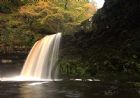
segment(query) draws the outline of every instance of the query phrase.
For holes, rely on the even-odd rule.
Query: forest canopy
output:
[[[11,47],[15,46],[13,45],[18,45],[31,46],[34,42],[42,37],[47,34],[51,34],[59,32],[61,32],[64,34],[72,34],[73,32],[77,32],[80,30],[80,26],[81,22],[88,19],[93,16],[93,15],[96,11],[96,9],[95,5],[89,3],[88,0],[0,0],[0,45],[3,46],[7,45]]]

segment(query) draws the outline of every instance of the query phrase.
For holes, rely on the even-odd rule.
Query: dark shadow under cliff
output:
[[[102,76],[113,75],[118,75],[123,76],[127,75],[129,77],[122,77],[124,78],[128,78],[132,79],[139,76],[140,69],[140,1],[138,0],[106,0],[103,8],[97,11],[97,13],[93,16],[92,21],[92,31],[90,32],[82,31],[75,34],[76,40],[82,59],[87,62],[90,66],[89,71],[91,75],[96,76]]]

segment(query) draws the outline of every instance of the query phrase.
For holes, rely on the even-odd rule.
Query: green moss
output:
[[[11,11],[11,5],[8,3],[4,4],[0,3],[0,12],[5,13],[10,13]]]

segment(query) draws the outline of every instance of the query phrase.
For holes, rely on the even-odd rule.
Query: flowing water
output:
[[[21,73],[21,77],[25,78],[26,79],[48,79],[57,78],[57,66],[55,66],[56,63],[58,59],[59,46],[61,37],[61,33],[56,33],[58,34],[55,34],[47,36],[40,40],[35,43],[30,52],[25,63]]]
[[[83,81],[80,80],[82,79],[75,79],[59,81],[52,82],[52,78],[56,79],[57,69],[56,63],[58,59],[59,45],[60,43],[61,33],[56,34],[47,36],[40,40],[35,43],[28,56],[21,73],[20,77],[12,78],[6,78],[1,75],[0,80],[0,98],[140,98],[140,83],[129,83],[111,82],[113,83],[98,81],[91,81],[91,79]],[[10,68],[8,69],[9,65],[4,69],[0,70],[1,71],[7,71],[12,69]],[[28,79],[32,81],[27,81]],[[37,80],[39,81],[33,81],[35,80],[33,79]],[[42,80],[44,79],[49,79],[47,80]]]
[[[136,87],[130,83],[113,83],[95,82],[91,82],[73,81],[61,81],[57,82],[0,82],[0,98],[140,98],[140,88],[138,87]]]

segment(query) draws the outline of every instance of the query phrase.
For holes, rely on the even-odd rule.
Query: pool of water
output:
[[[6,81],[4,82],[0,82],[0,98],[140,98],[140,88],[135,86],[131,83],[113,83],[103,82],[99,82],[91,81],[93,82],[71,81],[66,81],[48,82],[10,82]]]

